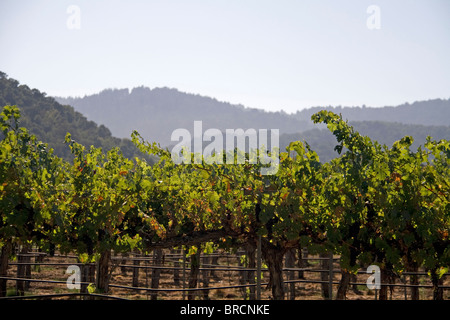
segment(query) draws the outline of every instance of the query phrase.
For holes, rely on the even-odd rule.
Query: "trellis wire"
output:
[[[197,288],[186,288],[183,280],[183,288],[168,288],[158,289],[145,287],[127,286],[115,284],[110,284],[110,288],[117,288],[140,291],[153,292],[183,292],[183,300],[185,297],[184,292],[208,290],[235,289],[249,287],[259,287],[267,285],[267,283],[253,283],[215,287]],[[283,271],[323,272],[329,272],[329,277],[328,281],[307,279],[288,280],[284,281],[285,284],[294,283],[315,283],[317,284],[328,283],[330,292],[329,296],[332,297],[332,285],[339,285],[339,282],[333,281],[333,273],[341,273],[341,269],[335,269],[330,262],[330,269],[298,268],[283,268]],[[147,269],[183,270],[183,278],[185,281],[186,265],[186,256],[183,254],[166,254],[166,256],[175,257],[183,257],[183,267],[166,266],[144,265],[115,264],[111,267],[117,267]],[[262,272],[268,272],[267,268],[249,268],[234,266],[226,266],[218,264],[205,264],[200,270],[226,271],[230,272],[253,271],[257,271],[258,276]],[[10,262],[9,265],[14,266],[25,265],[56,266],[85,265],[78,262],[70,263],[61,263],[39,262]],[[51,283],[60,284],[65,284],[66,281],[33,279],[14,277],[0,277],[0,279],[4,279],[14,281]],[[407,284],[406,282],[401,284],[391,283],[382,283],[381,286],[411,288],[415,287],[422,288],[433,288],[433,285],[419,284]],[[116,256],[111,259],[118,261],[130,260],[151,261],[152,259],[148,257],[124,257]],[[31,252],[27,253],[18,253],[17,256],[46,256],[46,253],[36,252]],[[309,257],[303,260],[326,260],[335,261],[340,259],[331,256],[326,258],[314,257]],[[220,257],[237,258],[242,256],[238,254],[234,255],[229,255],[221,253],[207,255],[211,256],[215,255]],[[402,275],[427,275],[427,272],[403,272]],[[76,256],[55,255],[55,257],[76,258]],[[366,285],[365,283],[351,282],[348,285]],[[448,290],[450,286],[445,286],[441,285],[437,287]],[[260,293],[257,292],[257,299],[260,300]],[[359,274],[367,273],[363,271],[358,271]],[[445,272],[444,277],[450,274]],[[87,285],[90,283],[81,283]],[[108,294],[107,297],[113,297]],[[45,295],[49,297],[53,295]],[[101,295],[96,296],[101,298]]]

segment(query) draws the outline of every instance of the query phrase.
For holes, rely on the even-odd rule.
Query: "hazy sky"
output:
[[[87,1],[43,0],[0,0],[0,70],[32,88],[36,88],[50,95],[77,96],[94,93],[106,88],[131,88],[143,85],[151,88],[167,86],[187,92],[210,96],[221,100],[253,107],[291,112],[307,107],[323,105],[352,105],[383,106],[436,98],[450,98],[450,0],[291,0],[264,1],[236,0]]]

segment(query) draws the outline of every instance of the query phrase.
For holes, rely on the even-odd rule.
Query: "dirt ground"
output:
[[[44,256],[41,266],[31,265],[31,279],[50,280],[62,281],[62,283],[31,282],[29,287],[24,295],[40,295],[74,293],[79,293],[78,289],[68,289],[66,282],[69,276],[66,272],[69,265],[76,263],[76,256]],[[214,264],[216,270],[212,274],[206,275],[209,280],[208,287],[223,287],[239,285],[242,273],[234,269],[242,268],[239,255],[222,252],[217,252],[218,257]],[[159,289],[183,289],[183,264],[181,255],[166,251],[164,255],[160,276]],[[129,258],[123,261],[121,257],[115,257],[112,264],[110,284],[131,287],[133,282],[133,261]],[[286,299],[292,299],[292,291],[296,300],[322,300],[321,283],[294,283],[293,291],[289,283],[285,285]],[[206,295],[204,291],[197,291],[196,299],[229,300],[240,300],[248,298],[249,288],[221,288],[209,290]],[[375,294],[374,290],[369,290],[365,284],[370,275],[362,273],[357,275],[356,282],[361,284],[356,286],[350,286],[347,293],[347,300],[375,300]],[[151,292],[126,288],[118,288],[111,286],[109,295],[133,300],[144,299],[151,299]],[[141,257],[138,280],[140,288],[150,288],[152,281],[152,269],[147,267],[151,267],[153,262],[151,257]],[[322,269],[319,261],[310,256],[308,262],[309,271],[304,271],[302,280],[321,281],[318,270]],[[388,298],[395,300],[411,299],[410,288],[394,287],[393,291],[388,290]],[[174,300],[187,299],[187,292],[184,296],[182,291],[162,291],[157,293],[157,299]],[[419,288],[420,299],[428,300],[432,298],[432,288]],[[16,296],[16,280],[8,280],[7,285],[7,295]],[[8,277],[17,277],[17,261],[12,261],[8,271]],[[263,285],[261,295],[262,300],[271,299],[271,290]],[[200,270],[197,288],[204,287],[203,279],[207,271]],[[420,285],[432,285],[428,276],[419,276]],[[206,267],[211,266],[213,259],[209,255],[206,259],[202,259],[201,266]],[[186,262],[185,275],[185,287],[188,288],[189,264]],[[179,284],[174,283],[174,266],[179,268],[178,272]],[[262,283],[267,283],[269,275],[267,271],[263,271]],[[341,276],[339,272],[334,272],[333,281],[337,283]],[[450,290],[444,290],[444,299],[450,299]],[[445,276],[444,285],[450,286],[450,276]],[[293,280],[298,280],[298,271],[292,271]],[[333,293],[335,298],[338,286],[333,284]],[[334,270],[339,271],[339,265],[335,261]],[[401,279],[397,279],[395,284],[402,284]],[[31,257],[31,263],[35,262],[35,258]],[[76,300],[80,297],[71,297]],[[284,277],[288,276],[287,271]]]

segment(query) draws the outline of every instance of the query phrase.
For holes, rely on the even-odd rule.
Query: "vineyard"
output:
[[[245,153],[245,163],[238,165],[207,161],[193,161],[189,164],[175,164],[170,152],[143,140],[137,132],[132,133],[133,143],[144,153],[158,158],[152,166],[141,158],[127,159],[118,148],[105,152],[98,148],[82,146],[66,134],[65,141],[73,156],[71,163],[54,155],[51,149],[19,126],[20,112],[16,106],[5,106],[0,116],[0,248],[0,298],[11,292],[11,281],[17,282],[16,294],[24,295],[27,287],[42,286],[37,282],[16,280],[31,277],[31,267],[43,270],[52,264],[64,266],[50,275],[61,278],[69,265],[78,265],[81,271],[82,291],[88,295],[107,298],[138,288],[145,298],[157,299],[228,299],[308,299],[307,281],[317,287],[315,298],[354,299],[355,284],[365,284],[360,272],[370,265],[379,266],[382,286],[376,293],[378,300],[390,299],[396,278],[409,283],[408,292],[401,295],[410,299],[448,299],[448,270],[450,263],[450,141],[428,139],[426,145],[411,151],[412,138],[407,136],[388,147],[359,134],[338,115],[324,110],[312,116],[313,123],[324,123],[337,139],[335,151],[341,156],[324,164],[306,142],[293,142],[280,154],[276,174],[262,175],[260,169],[268,167],[263,158],[255,162]],[[424,286],[429,294],[421,294],[420,286]],[[230,156],[215,153],[215,159]],[[308,253],[309,259],[300,256],[303,251]],[[243,156],[237,149],[234,157]],[[48,284],[57,287],[58,281]]]

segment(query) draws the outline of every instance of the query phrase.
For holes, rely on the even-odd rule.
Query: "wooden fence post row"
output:
[[[170,269],[173,274],[173,285],[183,288],[168,290],[177,291],[182,291],[182,298],[192,300],[197,298],[210,299],[209,294],[215,287],[210,285],[212,279],[217,279],[216,272],[228,270],[221,278],[228,277],[231,283],[231,274],[235,272],[239,277],[239,284],[225,287],[238,289],[241,293],[243,299],[260,300],[262,295],[262,273],[271,270],[263,268],[261,243],[259,238],[254,244],[249,244],[232,259],[230,254],[225,254],[226,265],[219,265],[219,253],[201,254],[201,249],[187,258],[183,250],[171,250],[167,253],[160,249],[155,249],[151,256],[144,256],[136,253],[131,256],[127,254],[120,257],[112,257],[111,251],[104,252],[97,263],[82,264],[79,260],[81,285],[80,294],[89,294],[88,284],[94,283],[99,293],[109,294],[111,273],[116,267],[120,267],[120,271],[123,276],[131,268],[132,278],[130,289],[140,291],[149,289],[149,296],[151,300],[156,300],[160,291],[160,282],[162,270]],[[347,288],[352,288],[355,293],[362,294],[358,290],[357,285],[365,285],[357,282],[356,275],[336,268],[335,263],[336,258],[330,253],[319,255],[319,258],[308,257],[308,253],[301,248],[288,250],[284,256],[284,269],[281,274],[285,298],[292,300],[296,299],[296,283],[316,283],[320,285],[323,299],[346,299]],[[410,299],[418,299],[418,289],[422,287],[433,288],[432,294],[434,299],[444,299],[444,289],[450,289],[450,287],[444,285],[445,274],[443,278],[432,279],[438,285],[419,285],[419,276],[428,274],[415,268],[401,276],[401,284],[394,284],[394,275],[388,274],[381,268],[381,289],[374,291],[374,299],[389,300],[388,290],[395,287],[403,287],[405,301],[408,297],[408,287],[410,292]],[[18,249],[17,261],[9,264],[18,266],[16,277],[10,279],[16,281],[16,295],[23,296],[30,288],[30,283],[40,281],[31,279],[31,267],[46,264],[43,259],[44,255],[29,252],[30,248],[24,246]],[[11,252],[11,246],[4,245],[1,249],[0,266],[0,297],[6,297],[7,267],[6,258]],[[305,280],[305,272],[320,272],[320,280]],[[139,277],[141,268],[145,269],[145,287],[142,287]],[[312,268],[308,260],[319,260],[319,269]],[[335,280],[335,273],[341,274],[340,280]],[[35,261],[31,263],[31,256],[36,256]],[[335,284],[337,288],[336,294],[332,291]],[[147,281],[151,273],[151,283]],[[165,262],[170,262],[169,266],[165,266]],[[123,287],[114,284],[112,287]],[[132,260],[131,264],[126,260]]]

